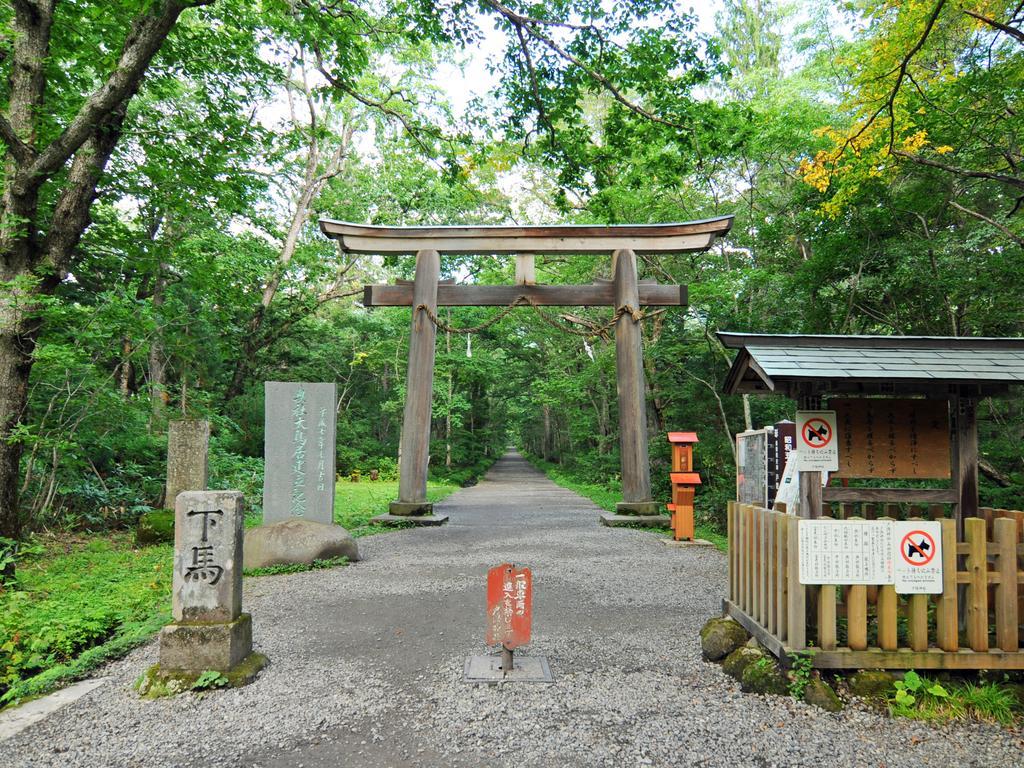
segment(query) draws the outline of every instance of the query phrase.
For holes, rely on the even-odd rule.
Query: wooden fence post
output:
[[[787,638],[788,626],[787,584],[788,574],[787,568],[788,562],[787,552],[788,542],[787,526],[791,518],[784,512],[776,515],[775,524],[776,556],[776,627],[777,637],[784,642]]]
[[[754,617],[754,504],[744,504],[743,509],[743,523],[746,527],[746,539],[743,543],[743,555],[746,560],[746,568],[745,572],[746,578],[746,595],[743,608],[747,615]]]
[[[766,511],[766,536],[767,542],[765,567],[766,575],[766,581],[765,590],[767,605],[766,625],[769,632],[774,635],[778,626],[778,605],[776,599],[777,565],[776,548],[776,524],[775,520],[777,513],[770,511]]]
[[[1000,576],[1000,581],[996,589],[996,637],[998,646],[1005,652],[1018,652],[1018,593],[1017,570],[1017,522],[1012,518],[1002,518],[994,521],[993,525],[996,554],[996,569]]]
[[[897,649],[898,636],[897,631],[897,620],[898,598],[893,584],[879,586],[877,594],[876,612],[877,616],[877,630],[878,646],[884,651],[893,651]],[[891,505],[886,505],[887,512],[891,512]],[[880,520],[892,520],[892,517],[884,517]]]
[[[736,502],[731,500],[727,504],[727,532],[729,567],[729,598],[731,602],[737,603],[736,586],[736,579],[737,575],[736,568],[737,561],[736,550],[736,537],[735,510]]]
[[[967,606],[967,614],[966,619],[968,641],[973,651],[987,651],[989,647],[988,626],[988,590],[986,540],[986,527],[984,519],[972,517],[963,520],[965,536],[968,546],[966,565],[968,577],[968,586],[966,598]]]
[[[943,579],[943,592],[937,597],[936,610],[937,643],[943,651],[954,652],[959,650],[957,592],[957,520],[949,518],[940,521],[942,533]]]
[[[804,586],[799,583],[799,546],[798,519],[791,519],[787,528],[787,563],[788,617],[787,646],[796,651],[803,650],[806,645],[806,591]]]
[[[755,506],[753,510],[753,532],[754,536],[753,547],[754,580],[753,587],[754,610],[753,617],[763,626],[764,622],[763,583],[764,578],[763,557],[764,552],[763,539],[764,530],[762,526],[762,518],[763,510]]]

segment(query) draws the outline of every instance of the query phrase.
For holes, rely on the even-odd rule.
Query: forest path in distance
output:
[[[726,556],[707,546],[667,547],[648,532],[601,527],[596,505],[553,483],[514,452],[499,460],[480,484],[455,493],[436,508],[452,517],[448,526],[405,530],[359,540],[365,561],[349,567],[245,580],[244,608],[253,614],[256,647],[272,660],[255,684],[240,689],[151,701],[139,700],[131,682],[157,658],[155,642],[100,671],[109,682],[0,744],[0,766],[182,766],[304,766],[730,766],[1002,766],[1016,764],[1024,747],[1020,733],[973,722],[939,728],[853,707],[834,715],[785,697],[747,695],[715,665],[701,661],[698,633],[705,620],[719,613],[726,586]],[[532,568],[534,579],[533,640],[522,654],[547,656],[554,684],[469,685],[462,680],[465,658],[491,651],[484,644],[486,571],[505,561]]]

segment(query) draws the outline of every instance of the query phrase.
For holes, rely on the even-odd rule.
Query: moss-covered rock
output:
[[[750,647],[745,645],[735,650],[726,657],[722,664],[723,672],[741,682],[743,673],[747,667],[765,657],[765,654],[759,649]]]
[[[848,678],[847,685],[849,690],[852,695],[868,699],[883,699],[889,696],[893,690],[893,684],[896,679],[895,674],[882,670],[860,670]]]
[[[837,712],[843,709],[844,704],[829,684],[818,676],[814,676],[808,683],[804,691],[804,701],[821,708],[829,712]]]
[[[789,684],[787,678],[774,660],[766,656],[744,668],[741,679],[741,687],[744,692],[774,695],[789,695]]]
[[[155,510],[142,514],[137,523],[135,533],[135,546],[146,546],[163,543],[174,543],[174,522],[175,514],[173,510]]]
[[[717,661],[724,658],[747,642],[750,636],[744,628],[730,618],[717,617],[711,619],[705,624],[700,633],[702,652],[705,659],[711,661]]]

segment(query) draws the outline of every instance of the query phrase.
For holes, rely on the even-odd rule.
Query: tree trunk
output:
[[[149,350],[148,363],[148,373],[151,405],[150,432],[160,428],[168,400],[165,382],[166,364],[164,353],[162,320],[160,314],[166,295],[168,264],[162,262],[158,264],[156,277],[153,284],[152,305],[156,323]]]
[[[4,149],[4,185],[0,205],[0,280],[4,282],[0,303],[0,536],[17,539],[24,531],[19,502],[19,475],[23,444],[15,435],[26,413],[32,358],[41,322],[35,298],[51,294],[65,277],[70,259],[90,221],[90,208],[96,194],[96,187],[120,135],[128,102],[133,98],[151,62],[184,9],[211,0],[170,0],[150,4],[131,21],[116,65],[97,89],[86,96],[75,114],[46,146],[37,146],[40,124],[51,128],[46,79],[55,0],[9,3],[14,12],[6,20],[12,28],[6,110],[0,110],[0,132]],[[59,193],[45,220],[40,217],[39,204],[43,186],[59,178]]]
[[[22,536],[24,522],[22,518],[19,501],[20,463],[25,445],[20,439],[12,439],[21,423],[27,407],[29,377],[38,326],[25,317],[24,310],[8,305],[0,315],[0,407],[0,511],[0,536],[17,540]]]
[[[550,406],[546,404],[542,405],[543,421],[542,458],[546,461],[550,460],[551,454],[550,450],[551,442],[551,421]]]
[[[121,358],[118,367],[118,387],[122,396],[126,399],[130,396],[132,387],[132,370],[131,355],[133,350],[131,337],[127,336],[122,338]]]

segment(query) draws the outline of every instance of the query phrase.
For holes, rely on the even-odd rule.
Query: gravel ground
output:
[[[787,698],[746,695],[715,665],[701,662],[697,634],[704,621],[719,611],[726,575],[725,556],[707,547],[668,548],[646,532],[599,527],[595,505],[556,486],[513,453],[497,464],[482,484],[459,492],[439,506],[453,521],[444,528],[403,531],[360,541],[365,561],[348,568],[246,580],[245,607],[253,614],[257,648],[272,660],[255,684],[242,689],[154,701],[142,701],[130,690],[133,679],[157,658],[154,643],[97,672],[112,681],[0,745],[0,766],[182,766],[595,766],[676,765],[727,766],[1013,766],[1022,764],[1022,733],[973,723],[937,728],[853,708],[833,715]],[[532,567],[535,581],[533,642],[525,653],[547,655],[555,680],[553,685],[468,686],[460,680],[466,656],[483,652],[485,572],[505,559]]]

